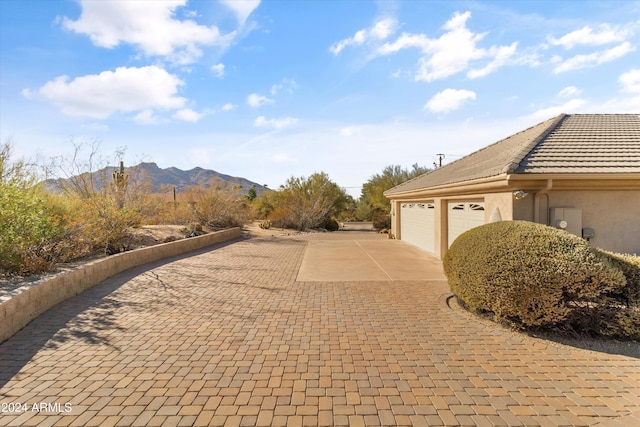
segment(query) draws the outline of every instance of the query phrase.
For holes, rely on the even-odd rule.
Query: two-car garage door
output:
[[[433,203],[427,202],[402,203],[400,214],[401,239],[431,253],[435,253],[435,207]],[[447,235],[448,247],[459,235],[472,228],[484,224],[485,218],[484,202],[478,201],[456,201],[448,203],[447,215],[448,219]]]
[[[457,237],[466,231],[478,226],[483,225],[485,221],[485,211],[483,202],[471,202],[457,201],[448,203],[448,246],[450,246]]]
[[[401,233],[401,239],[426,251],[434,253],[435,207],[433,203],[402,203],[400,215]]]

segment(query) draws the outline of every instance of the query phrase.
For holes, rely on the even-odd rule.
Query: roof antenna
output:
[[[436,157],[437,155],[439,159],[439,163],[438,167],[441,168],[442,166],[442,161],[445,157],[445,154],[436,154]]]

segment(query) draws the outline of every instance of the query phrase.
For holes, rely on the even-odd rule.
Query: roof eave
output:
[[[509,184],[506,173],[501,175],[460,182],[445,184],[431,187],[392,193],[388,194],[385,191],[384,195],[390,199],[403,199],[430,196],[476,194],[483,191],[504,189],[508,188]]]
[[[524,190],[535,190],[543,186],[546,181],[553,180],[553,189],[570,191],[571,190],[625,190],[640,190],[640,172],[628,172],[626,173],[537,173],[509,174],[507,178],[511,187],[517,187]]]
[[[385,192],[385,196],[391,200],[406,199],[413,199],[426,197],[453,196],[510,191],[514,189],[521,189],[529,191],[536,191],[545,187],[548,180],[554,180],[553,189],[560,190],[640,190],[640,173],[632,172],[630,173],[557,173],[551,174],[547,173],[505,174],[479,179],[393,193],[389,194]]]

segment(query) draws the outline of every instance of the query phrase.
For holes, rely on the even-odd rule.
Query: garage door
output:
[[[401,236],[401,240],[414,245],[426,251],[434,253],[434,230],[435,208],[433,203],[403,203],[401,206],[400,218]]]
[[[461,234],[470,229],[485,223],[485,217],[484,202],[465,202],[457,201],[448,203],[448,246]]]

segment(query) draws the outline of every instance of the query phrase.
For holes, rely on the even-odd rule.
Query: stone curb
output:
[[[34,319],[52,307],[64,301],[125,270],[162,259],[193,251],[241,237],[241,228],[233,228],[199,236],[156,245],[118,254],[91,262],[77,269],[70,271],[21,287],[10,293],[9,298],[4,301],[0,302],[0,343],[7,340]]]

